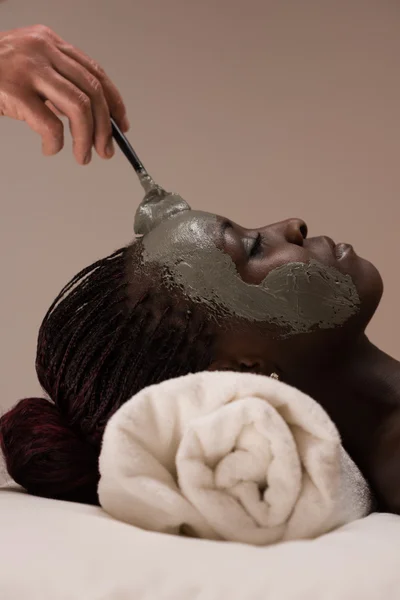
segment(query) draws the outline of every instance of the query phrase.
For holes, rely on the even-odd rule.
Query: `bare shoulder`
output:
[[[371,450],[370,481],[374,489],[381,510],[400,514],[400,407],[386,417],[382,424],[379,428],[375,437],[371,442],[372,447]]]

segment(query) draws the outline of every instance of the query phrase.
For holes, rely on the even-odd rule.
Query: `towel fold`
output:
[[[369,513],[372,505],[369,489],[360,472],[343,449],[337,429],[320,405],[303,393],[281,382],[259,375],[224,372],[204,372],[173,379],[144,389],[120,408],[110,420],[105,431],[100,459],[99,499],[103,509],[116,518],[147,530],[263,545],[289,540],[315,537]]]

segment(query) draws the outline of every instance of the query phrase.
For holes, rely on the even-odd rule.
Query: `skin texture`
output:
[[[127,131],[129,127],[124,104],[116,87],[97,63],[75,47],[67,43],[50,29],[42,25],[33,26],[0,33],[0,115],[23,121],[41,136],[43,153],[47,155],[54,155],[62,149],[64,141],[64,128],[59,116],[64,115],[68,118],[73,141],[74,155],[79,164],[89,164],[91,157],[92,145],[101,158],[109,158],[115,153],[111,135],[110,112],[123,131]]]

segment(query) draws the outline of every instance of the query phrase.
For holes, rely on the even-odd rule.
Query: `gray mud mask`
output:
[[[179,194],[166,192],[161,186],[157,185],[149,175],[146,173],[138,176],[146,192],[145,196],[138,208],[135,215],[134,226],[134,230],[137,235],[145,235],[164,221],[179,213],[191,209],[188,204]]]
[[[251,321],[267,322],[284,329],[283,335],[291,335],[308,332],[316,328],[328,329],[343,325],[351,317],[358,312],[360,301],[356,288],[350,276],[314,261],[307,263],[288,263],[271,271],[259,285],[249,284],[242,280],[231,257],[215,246],[215,231],[218,226],[218,221],[215,215],[186,208],[180,211],[175,211],[173,216],[162,219],[158,206],[154,227],[146,232],[143,238],[143,259],[145,263],[155,263],[165,268],[166,280],[172,285],[178,285],[191,300],[208,305],[215,315],[231,315]]]

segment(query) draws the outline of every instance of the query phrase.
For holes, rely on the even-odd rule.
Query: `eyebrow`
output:
[[[233,227],[232,223],[230,221],[226,220],[225,219],[222,223],[221,228],[221,233],[223,234],[225,233],[227,229],[232,229]]]
[[[219,236],[223,245],[226,242],[226,238],[225,234],[227,230],[232,229],[233,229],[233,227],[232,223],[228,220],[224,219],[221,224],[219,230]]]
[[[225,234],[228,229],[232,229],[233,228],[232,223],[228,220],[224,219],[224,220],[220,222],[218,229],[218,234],[219,242],[217,243],[221,244],[221,249],[224,249],[225,247],[226,242],[226,238]]]

